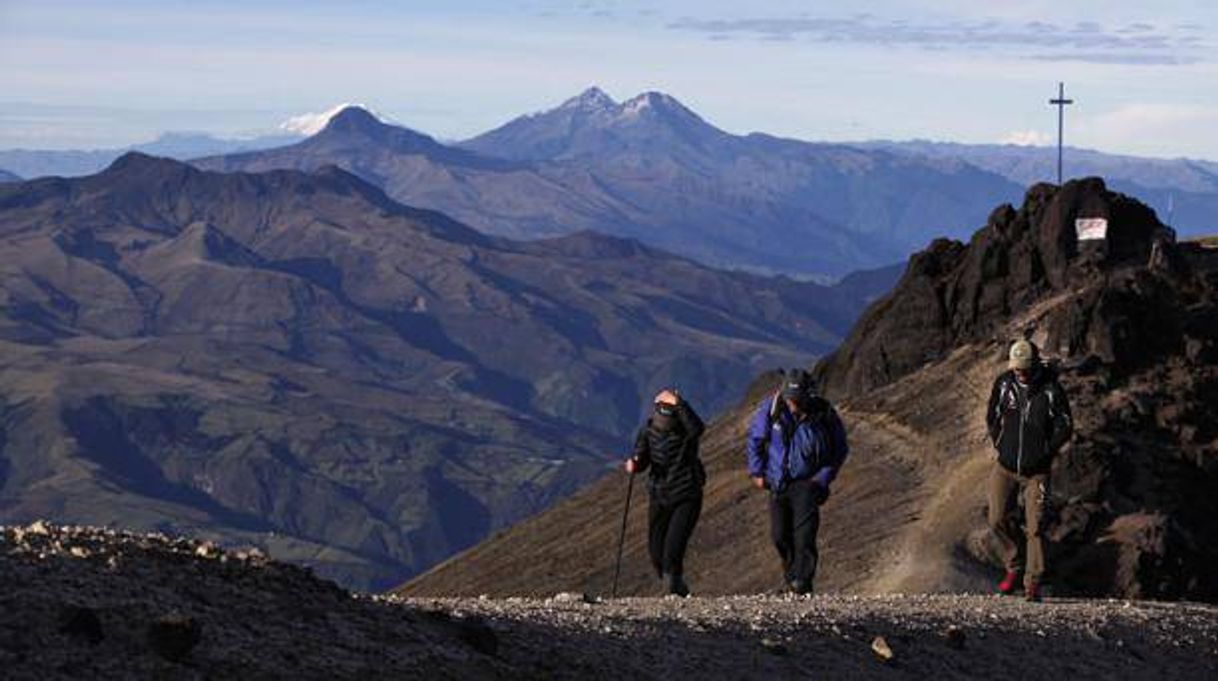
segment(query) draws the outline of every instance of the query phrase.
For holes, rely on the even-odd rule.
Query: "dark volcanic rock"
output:
[[[1084,593],[1213,600],[1218,597],[1218,498],[1218,371],[1212,350],[1218,342],[1218,253],[1197,243],[1177,243],[1151,210],[1131,198],[1107,191],[1099,178],[1056,186],[1036,185],[1019,210],[1001,206],[968,245],[939,240],[913,258],[895,291],[872,306],[839,349],[815,367],[827,392],[838,398],[858,398],[943,359],[965,345],[992,347],[997,374],[1006,345],[1018,334],[1032,337],[1056,366],[1073,404],[1077,435],[1054,465],[1053,577],[1059,587]],[[1107,240],[1078,241],[1075,219],[1104,217],[1108,222]]]
[[[1107,191],[1102,180],[1093,178],[1069,182],[1060,189],[1044,183],[1031,188],[1018,212],[1010,205],[999,206],[968,244],[939,239],[911,258],[905,273],[890,295],[872,305],[837,351],[816,367],[824,388],[833,395],[857,395],[890,382],[940,358],[962,343],[982,339],[1036,302],[1055,294],[1086,286],[1129,267],[1147,264],[1155,234],[1164,228],[1149,208],[1126,196]],[[1071,355],[1092,350],[1107,360],[1126,359],[1142,341],[1123,335],[1116,322],[1092,324],[1092,314],[1108,320],[1146,310],[1127,310],[1119,292],[1107,288],[1104,299],[1081,305],[1078,313],[1056,320],[1050,350],[1064,343]],[[1078,242],[1075,231],[1075,219],[1100,217],[1108,221],[1108,238],[1100,242]],[[1154,326],[1145,324],[1141,330],[1129,328],[1130,332],[1144,333]]]
[[[100,643],[105,637],[102,623],[96,612],[91,608],[79,606],[70,606],[65,609],[62,619],[63,623],[58,631],[71,637],[78,638],[92,644]]]
[[[202,627],[194,618],[175,614],[159,618],[149,625],[147,636],[150,645],[156,653],[167,660],[176,662],[185,659],[192,649],[198,644],[202,637]]]
[[[0,675],[7,681],[75,679],[564,679],[593,680],[700,678],[893,678],[973,679],[1019,671],[1031,678],[1211,679],[1218,670],[1218,619],[1212,606],[1107,601],[1027,603],[975,595],[835,597],[622,598],[592,605],[578,598],[410,600],[352,595],[294,566],[273,562],[250,562],[185,538],[43,524],[0,529]],[[65,602],[106,619],[107,636],[96,642],[57,630]],[[945,651],[941,631],[951,623],[972,633],[967,653]],[[892,665],[876,664],[869,643],[880,635],[898,650]],[[156,621],[153,637],[157,647],[149,645],[148,623]],[[72,550],[88,546],[88,557]]]
[[[468,644],[475,650],[486,655],[495,655],[499,647],[499,639],[494,630],[483,621],[479,619],[468,619],[458,622],[459,638]]]
[[[61,526],[40,522],[31,525],[0,527],[0,675],[6,679],[283,678],[299,675],[308,678],[504,678],[511,667],[492,661],[498,639],[486,622],[475,618],[452,618],[452,624],[436,623],[410,609],[351,594],[297,566],[266,560],[254,560],[198,541],[159,534],[138,534],[99,528]]]

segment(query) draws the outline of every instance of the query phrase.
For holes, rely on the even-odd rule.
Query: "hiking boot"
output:
[[[788,582],[790,592],[802,596],[811,594],[812,588],[810,581],[808,580],[795,579]]]
[[[997,589],[999,594],[1006,595],[1011,595],[1016,591],[1018,583],[1019,573],[1016,571],[1007,571],[1003,580],[998,585]]]
[[[1037,583],[1033,582],[1025,585],[1025,600],[1029,602],[1040,602],[1042,599],[1042,593],[1041,586]]]
[[[677,574],[664,574],[665,588],[669,594],[678,596],[684,598],[690,596],[690,591],[688,586],[681,575]]]

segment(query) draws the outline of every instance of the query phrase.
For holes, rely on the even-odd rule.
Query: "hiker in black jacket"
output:
[[[1024,496],[1026,548],[1026,570],[1023,581],[1026,599],[1034,601],[1040,598],[1041,581],[1045,571],[1043,519],[1050,489],[1050,470],[1054,457],[1072,435],[1072,418],[1066,394],[1052,371],[1041,362],[1036,346],[1027,340],[1018,340],[1009,349],[1008,371],[1000,375],[994,383],[986,414],[987,430],[997,454],[995,467],[990,479],[988,521],[1000,544],[1006,573],[998,588],[1003,595],[1015,592],[1019,575],[1017,530],[1008,522],[1008,509],[1021,489]]]
[[[649,554],[656,572],[664,581],[666,590],[671,594],[688,597],[689,589],[683,577],[683,561],[688,542],[700,515],[703,500],[702,491],[706,477],[699,455],[699,442],[705,426],[688,403],[674,390],[664,390],[655,397],[653,412],[636,437],[633,456],[625,462],[626,472],[633,473],[649,470]]]

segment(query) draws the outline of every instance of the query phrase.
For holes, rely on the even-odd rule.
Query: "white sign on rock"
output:
[[[1106,218],[1079,218],[1074,221],[1078,240],[1101,240],[1106,238],[1108,222]]]

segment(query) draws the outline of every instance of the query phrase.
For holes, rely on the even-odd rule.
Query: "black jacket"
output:
[[[649,491],[656,500],[662,503],[674,503],[700,495],[706,476],[699,454],[699,442],[705,425],[688,403],[681,399],[670,418],[655,412],[636,436],[633,456],[639,464],[639,471],[650,470]]]
[[[998,453],[998,461],[1006,469],[1021,475],[1035,475],[1049,472],[1054,457],[1058,451],[1071,437],[1073,425],[1069,404],[1065,392],[1049,368],[1043,366],[1028,386],[1020,384],[1011,370],[1001,374],[994,383],[986,415],[987,427],[991,441]]]

